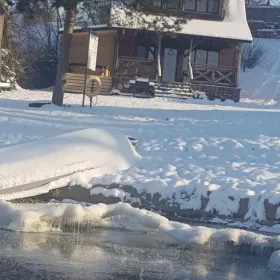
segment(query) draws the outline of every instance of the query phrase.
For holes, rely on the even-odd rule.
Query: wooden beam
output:
[[[191,37],[191,40],[189,48],[188,61],[188,69],[189,69],[188,73],[189,71],[188,76],[188,83],[190,84],[194,77],[193,73],[192,64],[191,66],[192,57],[193,45],[194,39],[195,38]]]
[[[242,43],[238,43],[238,51],[239,49],[237,56],[237,66],[236,77],[235,86],[237,87],[239,86],[240,78],[241,63],[242,51]]]
[[[2,67],[2,57],[1,52],[3,36],[4,21],[5,13],[5,0],[0,0],[0,77],[1,79]]]
[[[193,52],[199,44],[198,43],[194,43],[196,44],[193,44],[192,49]],[[189,49],[184,55],[184,57],[188,57],[189,55]]]
[[[158,37],[158,46],[157,59],[158,75],[157,79],[160,80],[161,80],[162,74],[162,67],[161,58],[162,46],[162,42],[163,36],[161,33]]]
[[[118,55],[119,49],[120,35],[118,30],[117,33],[116,32],[114,43],[115,41],[114,50],[114,58],[113,63],[112,76],[115,76],[117,72],[117,68],[119,67],[118,62]]]
[[[216,83],[220,82],[221,81],[225,80],[230,84],[231,84],[235,81],[229,79],[231,78],[229,77],[233,76],[233,72],[230,72],[226,74],[221,73],[218,69],[216,72],[219,76],[220,74],[220,78],[216,79],[215,82]]]

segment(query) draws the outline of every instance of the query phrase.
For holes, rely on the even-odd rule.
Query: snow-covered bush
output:
[[[16,81],[17,75],[16,73],[19,69],[20,71],[20,66],[11,51],[4,49],[1,50],[2,55],[1,76],[1,82],[6,82],[10,83],[11,87],[11,89],[14,89],[16,85]]]
[[[275,271],[280,272],[280,251],[277,251],[272,254],[268,264],[268,268],[271,270]]]

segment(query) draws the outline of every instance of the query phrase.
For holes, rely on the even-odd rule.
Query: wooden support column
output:
[[[191,63],[192,59],[193,43],[194,39],[195,38],[191,37],[190,48],[189,46],[188,62],[188,69],[189,69],[188,73],[189,71],[188,76],[188,83],[190,84],[193,79],[193,71]]]
[[[236,87],[238,87],[239,86],[240,78],[241,65],[242,51],[242,43],[238,43],[236,50],[236,65],[237,69],[236,76]]]
[[[177,60],[177,76],[176,78],[178,82],[183,82],[183,74],[184,58],[184,50],[185,52],[184,43],[182,39],[181,40],[179,47],[177,51],[178,51]]]
[[[113,71],[112,76],[116,76],[117,70],[119,67],[119,45],[121,40],[121,36],[120,31],[117,31],[115,38],[114,55],[113,69],[112,69]]]
[[[234,68],[233,70],[235,74],[234,76],[233,74],[233,82],[234,86],[238,87],[239,86],[240,78],[241,63],[242,51],[242,43],[240,42],[236,42],[237,41],[233,42],[229,42],[229,47],[233,49],[234,53],[234,60],[233,64]]]
[[[161,58],[162,46],[162,42],[163,36],[161,33],[158,37],[158,44],[157,61],[157,65],[158,69],[157,74],[157,80],[160,81],[161,81],[162,77],[162,67]]]

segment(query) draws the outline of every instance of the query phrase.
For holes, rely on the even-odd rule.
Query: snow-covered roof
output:
[[[252,8],[261,9],[259,8],[264,9],[280,9],[280,6],[274,5],[268,6],[270,5],[249,5],[251,6],[247,6],[247,8]]]
[[[193,19],[187,19],[187,22],[180,25],[180,29],[176,30],[164,29],[162,26],[162,19],[170,25],[174,25],[176,18],[152,15],[140,15],[132,11],[125,11],[125,8],[113,3],[111,9],[111,27],[119,27],[135,29],[141,29],[156,30],[160,29],[167,32],[171,31],[175,33],[201,36],[231,39],[243,41],[252,41],[252,36],[246,20],[245,0],[225,0],[224,4],[225,18],[221,21],[216,20]],[[157,22],[154,24],[148,24],[153,22]]]

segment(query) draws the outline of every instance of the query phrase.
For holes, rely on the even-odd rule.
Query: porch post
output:
[[[193,79],[193,71],[191,63],[192,59],[193,43],[194,40],[192,36],[191,38],[190,47],[189,46],[188,62],[189,73],[188,78],[188,83],[190,84]]]
[[[158,37],[158,46],[157,59],[158,75],[157,80],[161,80],[162,76],[162,68],[161,59],[162,43],[163,36],[161,33]]]
[[[114,54],[113,71],[113,76],[116,76],[118,65],[118,58],[119,48],[120,36],[119,31],[117,31],[115,39]]]
[[[240,78],[241,63],[242,51],[242,43],[238,43],[237,47],[236,48],[236,61],[237,59],[236,64],[237,67],[236,72],[236,87],[238,87],[239,86]]]

